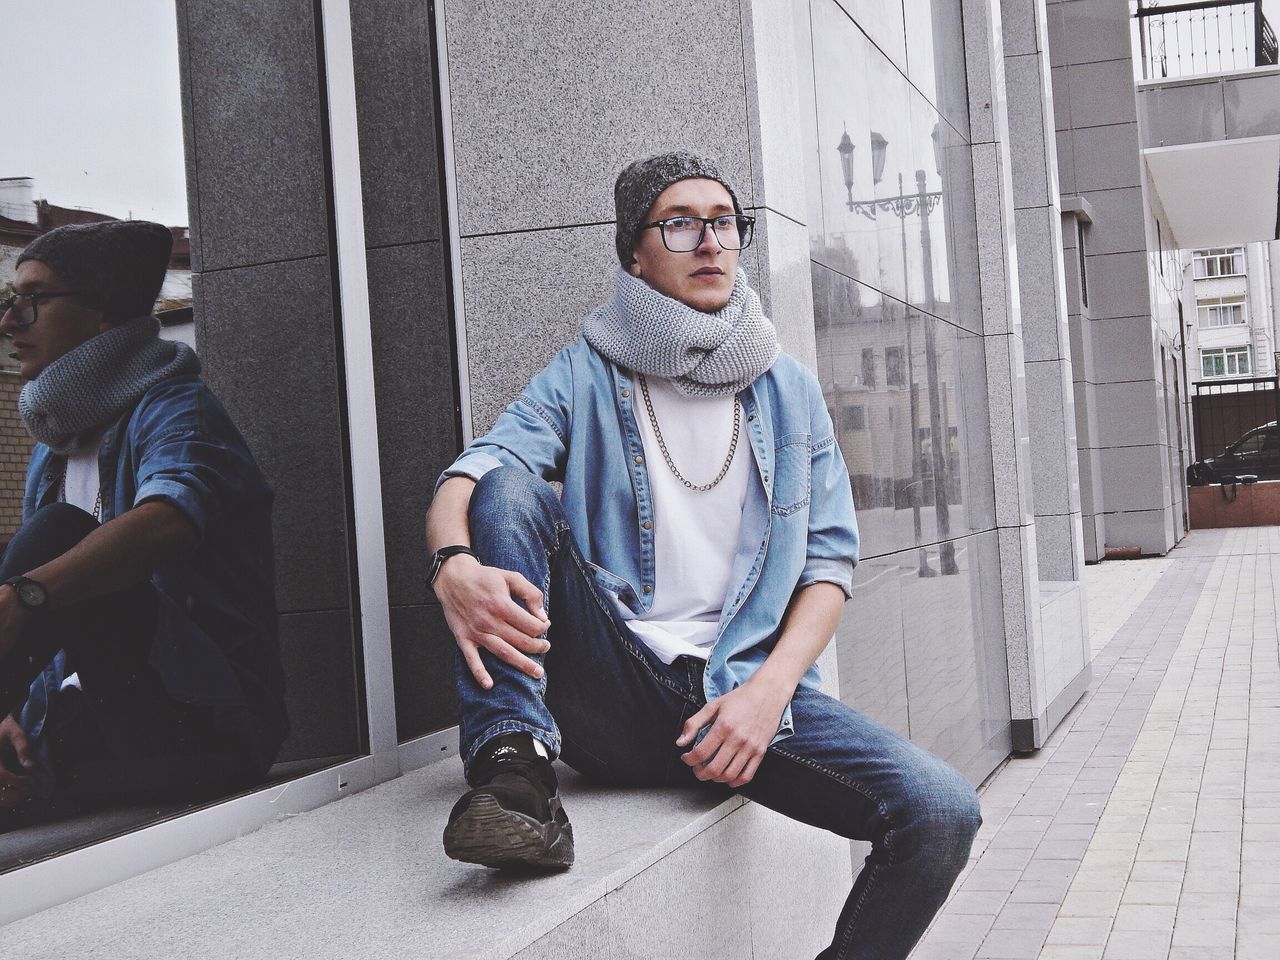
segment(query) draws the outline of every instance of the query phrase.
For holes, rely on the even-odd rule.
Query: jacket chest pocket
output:
[[[811,446],[810,435],[806,433],[791,433],[778,438],[775,443],[773,496],[771,510],[775,515],[786,516],[808,505],[810,501]]]

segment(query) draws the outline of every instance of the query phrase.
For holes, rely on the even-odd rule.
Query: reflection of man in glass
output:
[[[824,958],[904,958],[939,907],[966,859],[979,818],[974,790],[957,772],[905,739],[819,691],[814,662],[833,634],[851,587],[857,539],[849,480],[816,377],[778,349],[774,328],[737,265],[754,226],[714,162],[680,152],[636,162],[615,184],[619,269],[614,296],[587,318],[581,340],[561,352],[446,472],[426,522],[434,586],[459,647],[460,744],[471,789],[453,808],[443,840],[449,857],[499,867],[565,868],[573,861],[573,840],[550,759],[558,755],[589,776],[617,784],[721,784],[788,816],[873,844],[873,852],[850,894]],[[563,483],[559,499],[545,480]]]
[[[23,522],[0,560],[0,811],[39,812],[54,800],[72,807],[144,799],[199,800],[262,780],[288,730],[277,642],[269,488],[226,411],[199,377],[200,364],[190,347],[162,340],[151,312],[167,268],[173,240],[167,228],[142,221],[62,226],[33,241],[19,258],[13,295],[1,303],[0,332],[10,339],[25,383],[18,406],[25,426],[38,443],[29,462]]]

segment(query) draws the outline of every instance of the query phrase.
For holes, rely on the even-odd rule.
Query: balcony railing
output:
[[[1135,17],[1142,79],[1176,78],[1277,64],[1277,40],[1275,32],[1263,14],[1261,0],[1205,0],[1183,3],[1158,3],[1153,0],[1140,0]]]

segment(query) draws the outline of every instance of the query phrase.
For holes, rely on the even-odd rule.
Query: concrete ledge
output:
[[[8,925],[0,933],[8,953],[31,960],[47,957],[155,958],[410,957],[461,960],[696,956],[706,958],[813,956],[826,943],[852,877],[848,842],[743,801],[694,790],[619,791],[597,788],[561,766],[562,791],[577,837],[577,864],[565,874],[523,879],[450,861],[441,853],[440,838],[449,809],[465,787],[457,759],[435,764],[312,812],[282,820],[240,839]]]

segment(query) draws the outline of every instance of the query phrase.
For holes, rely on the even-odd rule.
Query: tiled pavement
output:
[[[1273,960],[1280,957],[1280,674],[1276,613],[1280,577],[1280,527],[1195,532],[1166,559],[1103,563],[1086,571],[1095,666],[1091,688],[1038,754],[1011,760],[982,791],[984,822],[970,865],[943,911],[913,954],[913,960],[1149,960]]]

